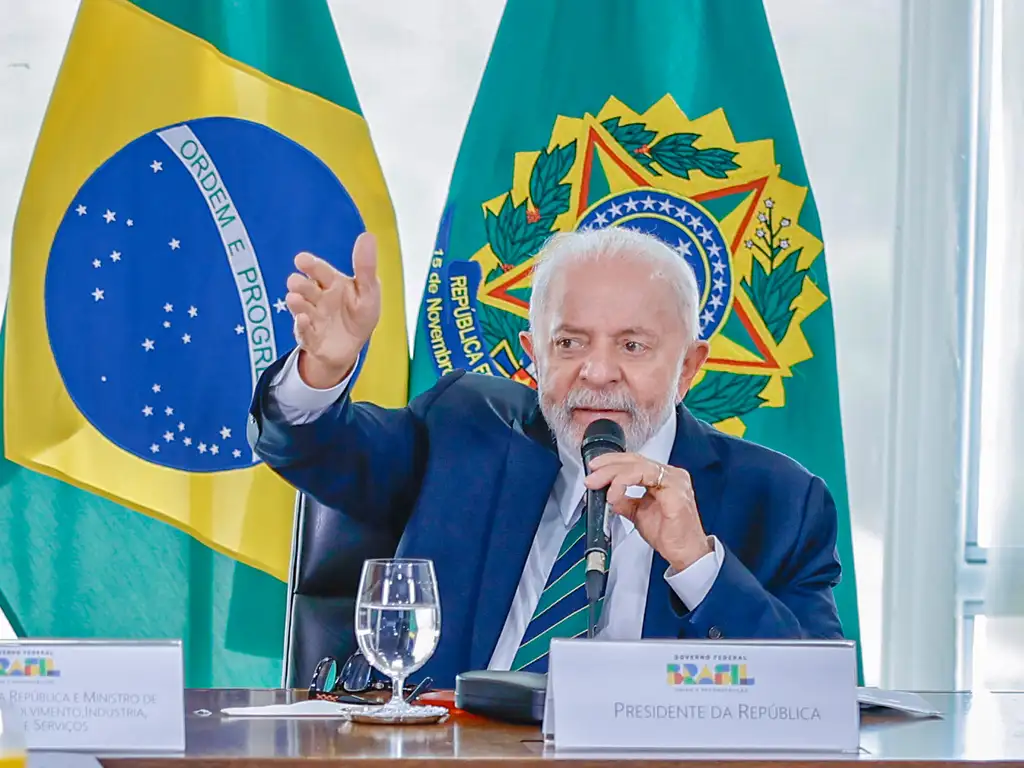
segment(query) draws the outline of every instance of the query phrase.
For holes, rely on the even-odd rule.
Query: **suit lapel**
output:
[[[470,660],[473,670],[486,668],[504,626],[544,509],[561,466],[551,434],[537,407],[532,409],[523,420],[512,423],[503,476],[496,478],[498,486],[481,578],[481,584],[473,629]]]
[[[676,437],[669,459],[669,464],[687,470],[691,476],[698,510],[706,533],[713,534],[724,491],[724,475],[721,470],[721,460],[709,436],[715,429],[697,420],[683,405],[677,407],[677,424]],[[674,637],[678,626],[670,607],[671,590],[664,578],[669,563],[656,551],[653,556],[647,603],[644,616],[643,637]]]

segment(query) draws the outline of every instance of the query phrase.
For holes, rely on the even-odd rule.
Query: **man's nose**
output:
[[[616,383],[621,379],[621,369],[610,353],[606,351],[594,349],[584,362],[580,371],[580,378],[591,386],[597,388]]]

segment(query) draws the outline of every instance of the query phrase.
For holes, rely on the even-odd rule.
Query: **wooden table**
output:
[[[192,690],[186,692],[186,754],[138,757],[119,756],[99,757],[104,768],[176,768],[183,765],[229,768],[284,768],[308,757],[341,766],[356,763],[363,768],[409,760],[419,768],[448,765],[489,764],[509,768],[535,765],[547,760],[572,761],[574,768],[588,766],[622,767],[624,762],[640,761],[653,766],[684,760],[691,765],[722,766],[727,763],[743,763],[743,768],[799,763],[803,767],[834,765],[858,759],[900,768],[977,765],[992,768],[1004,765],[1024,765],[1024,693],[940,693],[923,695],[945,714],[943,718],[921,719],[898,716],[866,716],[862,718],[860,755],[735,753],[729,754],[685,753],[593,754],[563,753],[544,743],[538,728],[500,724],[469,716],[455,716],[442,725],[405,727],[360,725],[325,719],[228,718],[220,714],[221,708],[285,703],[305,697],[303,693],[274,690]],[[213,713],[205,716],[195,713],[201,709]]]

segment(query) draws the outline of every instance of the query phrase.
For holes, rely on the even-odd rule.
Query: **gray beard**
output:
[[[628,423],[623,427],[627,452],[638,452],[654,435],[669,418],[676,405],[675,390],[668,393],[659,407],[650,411],[642,409],[626,390],[599,391],[580,387],[573,388],[562,403],[550,403],[545,399],[543,383],[538,380],[538,393],[542,414],[558,441],[577,450],[582,443],[585,427],[572,420],[573,409],[581,408],[622,411],[629,415]]]

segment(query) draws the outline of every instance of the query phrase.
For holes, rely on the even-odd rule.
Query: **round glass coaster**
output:
[[[371,706],[348,709],[343,714],[346,719],[356,723],[379,725],[421,725],[442,723],[448,719],[449,710],[441,706],[420,706],[414,705],[406,709],[391,709],[386,706]]]

